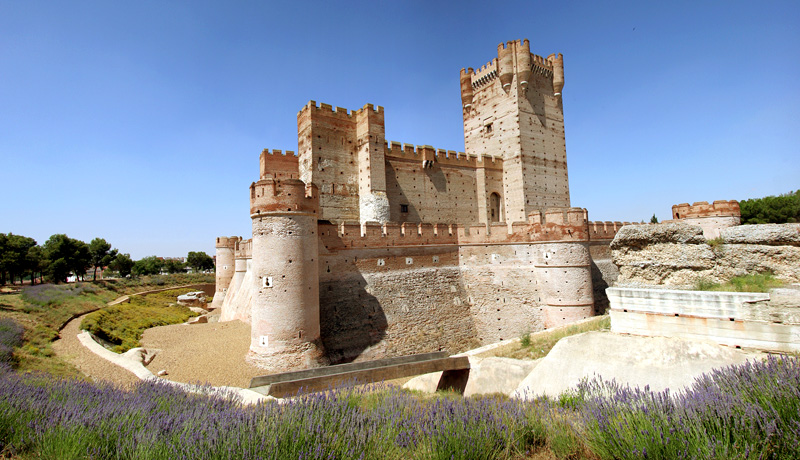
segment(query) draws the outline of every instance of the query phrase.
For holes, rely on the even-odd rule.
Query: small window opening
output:
[[[400,208],[401,213],[408,213],[409,211],[408,205],[406,204],[402,204],[401,203]]]

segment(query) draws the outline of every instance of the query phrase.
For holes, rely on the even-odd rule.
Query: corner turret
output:
[[[251,185],[251,215],[253,226],[252,253],[252,267],[256,288],[253,299],[249,361],[263,368],[276,372],[315,367],[326,363],[320,336],[317,222],[319,211],[319,197],[316,186],[294,179],[281,180],[263,179]]]
[[[234,274],[234,251],[237,243],[242,239],[238,236],[226,237],[223,236],[216,239],[215,276],[216,285],[214,297],[210,308],[215,309],[221,307],[229,287]]]

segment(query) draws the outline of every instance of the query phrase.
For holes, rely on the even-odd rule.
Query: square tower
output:
[[[546,58],[531,54],[528,39],[521,41],[514,41],[498,45],[498,57],[476,71],[471,68],[461,71],[461,88],[466,154],[480,157],[487,156],[503,159],[503,186],[500,194],[487,190],[478,198],[481,221],[525,221],[530,213],[548,208],[570,206],[561,90],[564,83],[562,54],[552,54]]]

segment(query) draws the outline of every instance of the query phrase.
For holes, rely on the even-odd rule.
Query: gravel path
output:
[[[250,325],[237,320],[233,321],[186,325],[182,324],[156,327],[145,331],[141,343],[147,349],[156,349],[160,350],[151,363],[146,367],[155,374],[162,370],[167,370],[166,378],[173,381],[188,383],[206,383],[216,386],[231,386],[247,388],[251,378],[268,372],[246,363],[245,358],[250,346]]]
[[[83,317],[79,317],[70,321],[60,332],[60,338],[53,342],[52,347],[56,354],[72,364],[80,371],[94,381],[108,381],[123,385],[129,385],[139,381],[134,374],[117,366],[95,354],[81,344],[77,337],[80,331],[79,327]]]

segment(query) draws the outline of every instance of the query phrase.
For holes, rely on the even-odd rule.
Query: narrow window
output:
[[[401,213],[407,213],[409,212],[408,205],[406,204],[402,204],[401,203],[400,208]]]

